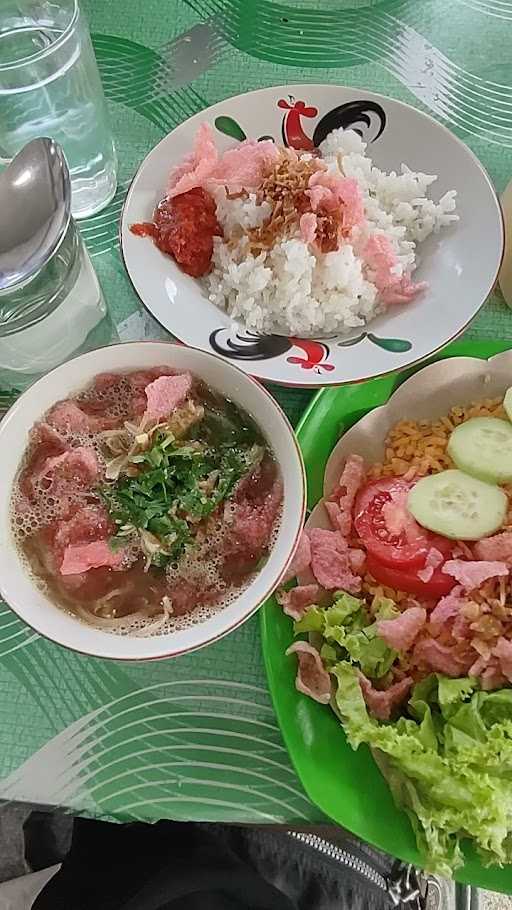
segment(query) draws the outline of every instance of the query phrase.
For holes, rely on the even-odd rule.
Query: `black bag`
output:
[[[36,899],[33,910],[183,910],[358,910],[387,910],[394,907],[406,910],[444,910],[448,906],[441,882],[417,874],[414,869],[370,848],[335,828],[318,829],[306,832],[264,828],[160,822],[154,825],[120,825],[75,818],[70,849],[60,870]],[[33,850],[40,849],[41,837],[31,837],[30,820],[26,827],[28,861],[33,869],[39,865]]]

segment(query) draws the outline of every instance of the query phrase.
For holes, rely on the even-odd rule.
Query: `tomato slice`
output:
[[[454,578],[442,572],[440,568],[435,569],[429,581],[424,581],[417,575],[417,568],[409,566],[402,568],[388,566],[381,563],[373,556],[369,554],[367,558],[367,569],[376,581],[383,585],[403,592],[434,599],[442,597],[450,592],[457,583]]]
[[[355,501],[354,514],[354,525],[358,535],[371,555],[384,565],[397,568],[410,567],[423,568],[429,549],[435,548],[445,555],[449,553],[454,543],[441,536],[422,528],[408,511],[406,506],[408,494],[415,482],[398,477],[386,477],[368,483],[359,493]]]

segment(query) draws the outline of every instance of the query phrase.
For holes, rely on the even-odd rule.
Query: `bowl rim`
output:
[[[476,165],[489,189],[497,211],[500,228],[500,250],[497,268],[487,291],[478,307],[471,317],[451,336],[429,352],[402,365],[391,367],[387,370],[366,376],[362,379],[341,379],[337,381],[320,381],[314,384],[310,383],[292,382],[288,380],[269,380],[288,388],[302,388],[320,391],[325,387],[336,388],[391,375],[395,372],[416,367],[440,352],[448,345],[459,339],[478,316],[496,285],[505,255],[505,217],[498,193],[486,168],[472,149],[447,126],[428,113],[402,100],[377,92],[361,89],[361,94],[370,100],[381,102],[389,102],[404,110],[409,111],[426,121],[435,129],[439,129],[457,144],[463,153]],[[119,249],[127,277],[134,292],[147,313],[167,332],[180,343],[198,350],[202,350],[172,334],[168,328],[152,311],[137,289],[129,271],[124,241],[126,211],[131,199],[134,186],[151,155],[163,146],[175,132],[189,122],[206,115],[212,109],[228,101],[238,101],[248,96],[257,95],[272,91],[286,92],[311,88],[317,90],[336,88],[355,92],[359,91],[358,87],[336,83],[303,82],[299,83],[271,85],[225,97],[202,109],[179,123],[157,142],[143,158],[129,184],[121,210],[118,227]],[[326,338],[314,340],[326,341]],[[253,375],[247,371],[246,375]]]
[[[23,608],[13,604],[4,594],[2,579],[0,577],[0,596],[17,617],[29,628],[48,641],[87,657],[125,662],[148,662],[167,659],[191,653],[216,642],[232,632],[254,615],[278,587],[290,564],[297,548],[304,524],[307,508],[307,486],[304,460],[295,432],[286,414],[277,401],[260,381],[246,373],[237,366],[220,358],[215,354],[190,346],[185,345],[178,341],[145,339],[138,341],[115,342],[78,355],[56,366],[21,393],[5,414],[0,423],[0,447],[12,417],[22,412],[25,402],[36,394],[38,385],[57,372],[66,373],[67,368],[76,361],[90,359],[102,351],[106,358],[112,349],[136,349],[145,346],[178,348],[215,362],[228,373],[233,372],[242,377],[242,381],[257,389],[257,394],[264,398],[282,425],[296,459],[299,483],[295,492],[300,496],[299,520],[293,540],[287,548],[288,554],[274,581],[259,595],[255,604],[233,620],[231,624],[205,640],[179,649],[161,647],[161,653],[139,656],[135,652],[124,655],[112,654],[105,648],[95,651],[63,641],[49,634],[44,628],[27,619]],[[143,637],[126,635],[121,637],[112,633],[111,637],[117,641],[121,639],[132,646],[139,640],[148,640]],[[154,636],[154,640],[171,643],[173,632],[158,636]],[[5,500],[11,491],[11,486],[0,487],[0,499]],[[88,628],[78,617],[71,617],[78,625]],[[98,374],[96,369],[90,376],[89,382]],[[257,573],[248,589],[259,578]],[[105,630],[97,630],[100,634],[109,635]],[[56,610],[61,609],[55,604],[51,604]],[[35,582],[30,582],[36,590]],[[113,365],[112,372],[117,370]]]

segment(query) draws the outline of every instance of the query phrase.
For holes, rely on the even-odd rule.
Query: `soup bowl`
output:
[[[295,552],[304,520],[306,498],[305,475],[301,454],[291,426],[279,406],[262,385],[232,365],[208,353],[166,342],[135,342],[110,346],[81,355],[58,367],[31,386],[15,403],[0,424],[0,458],[2,482],[0,490],[0,594],[15,613],[37,632],[58,644],[91,656],[135,661],[171,657],[198,649],[217,640],[237,627],[255,612],[280,582]],[[206,619],[188,627],[150,636],[122,635],[90,626],[55,603],[30,574],[12,533],[10,504],[13,487],[29,438],[29,430],[56,402],[75,395],[86,388],[100,372],[123,373],[162,365],[188,371],[250,415],[267,441],[279,467],[284,487],[281,522],[266,562],[235,599]]]

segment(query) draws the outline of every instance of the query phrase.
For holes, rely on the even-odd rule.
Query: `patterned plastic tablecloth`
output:
[[[397,97],[437,117],[463,139],[486,165],[500,192],[512,173],[512,0],[313,0],[294,0],[293,4],[261,0],[81,0],[89,20],[121,158],[119,188],[109,209],[81,224],[121,340],[169,337],[144,313],[126,277],[118,247],[117,228],[124,195],[139,162],[164,134],[195,112],[229,95],[273,84],[324,82],[354,86]],[[291,766],[269,701],[261,656],[257,617],[217,644],[191,656],[145,665],[122,665],[83,657],[52,645],[24,626],[6,606],[0,604],[0,798],[64,806],[71,810],[120,820],[169,818],[265,823],[319,822],[324,818],[304,793]],[[496,293],[469,330],[471,337],[512,338],[512,315]],[[309,392],[272,389],[295,422],[309,399]]]

